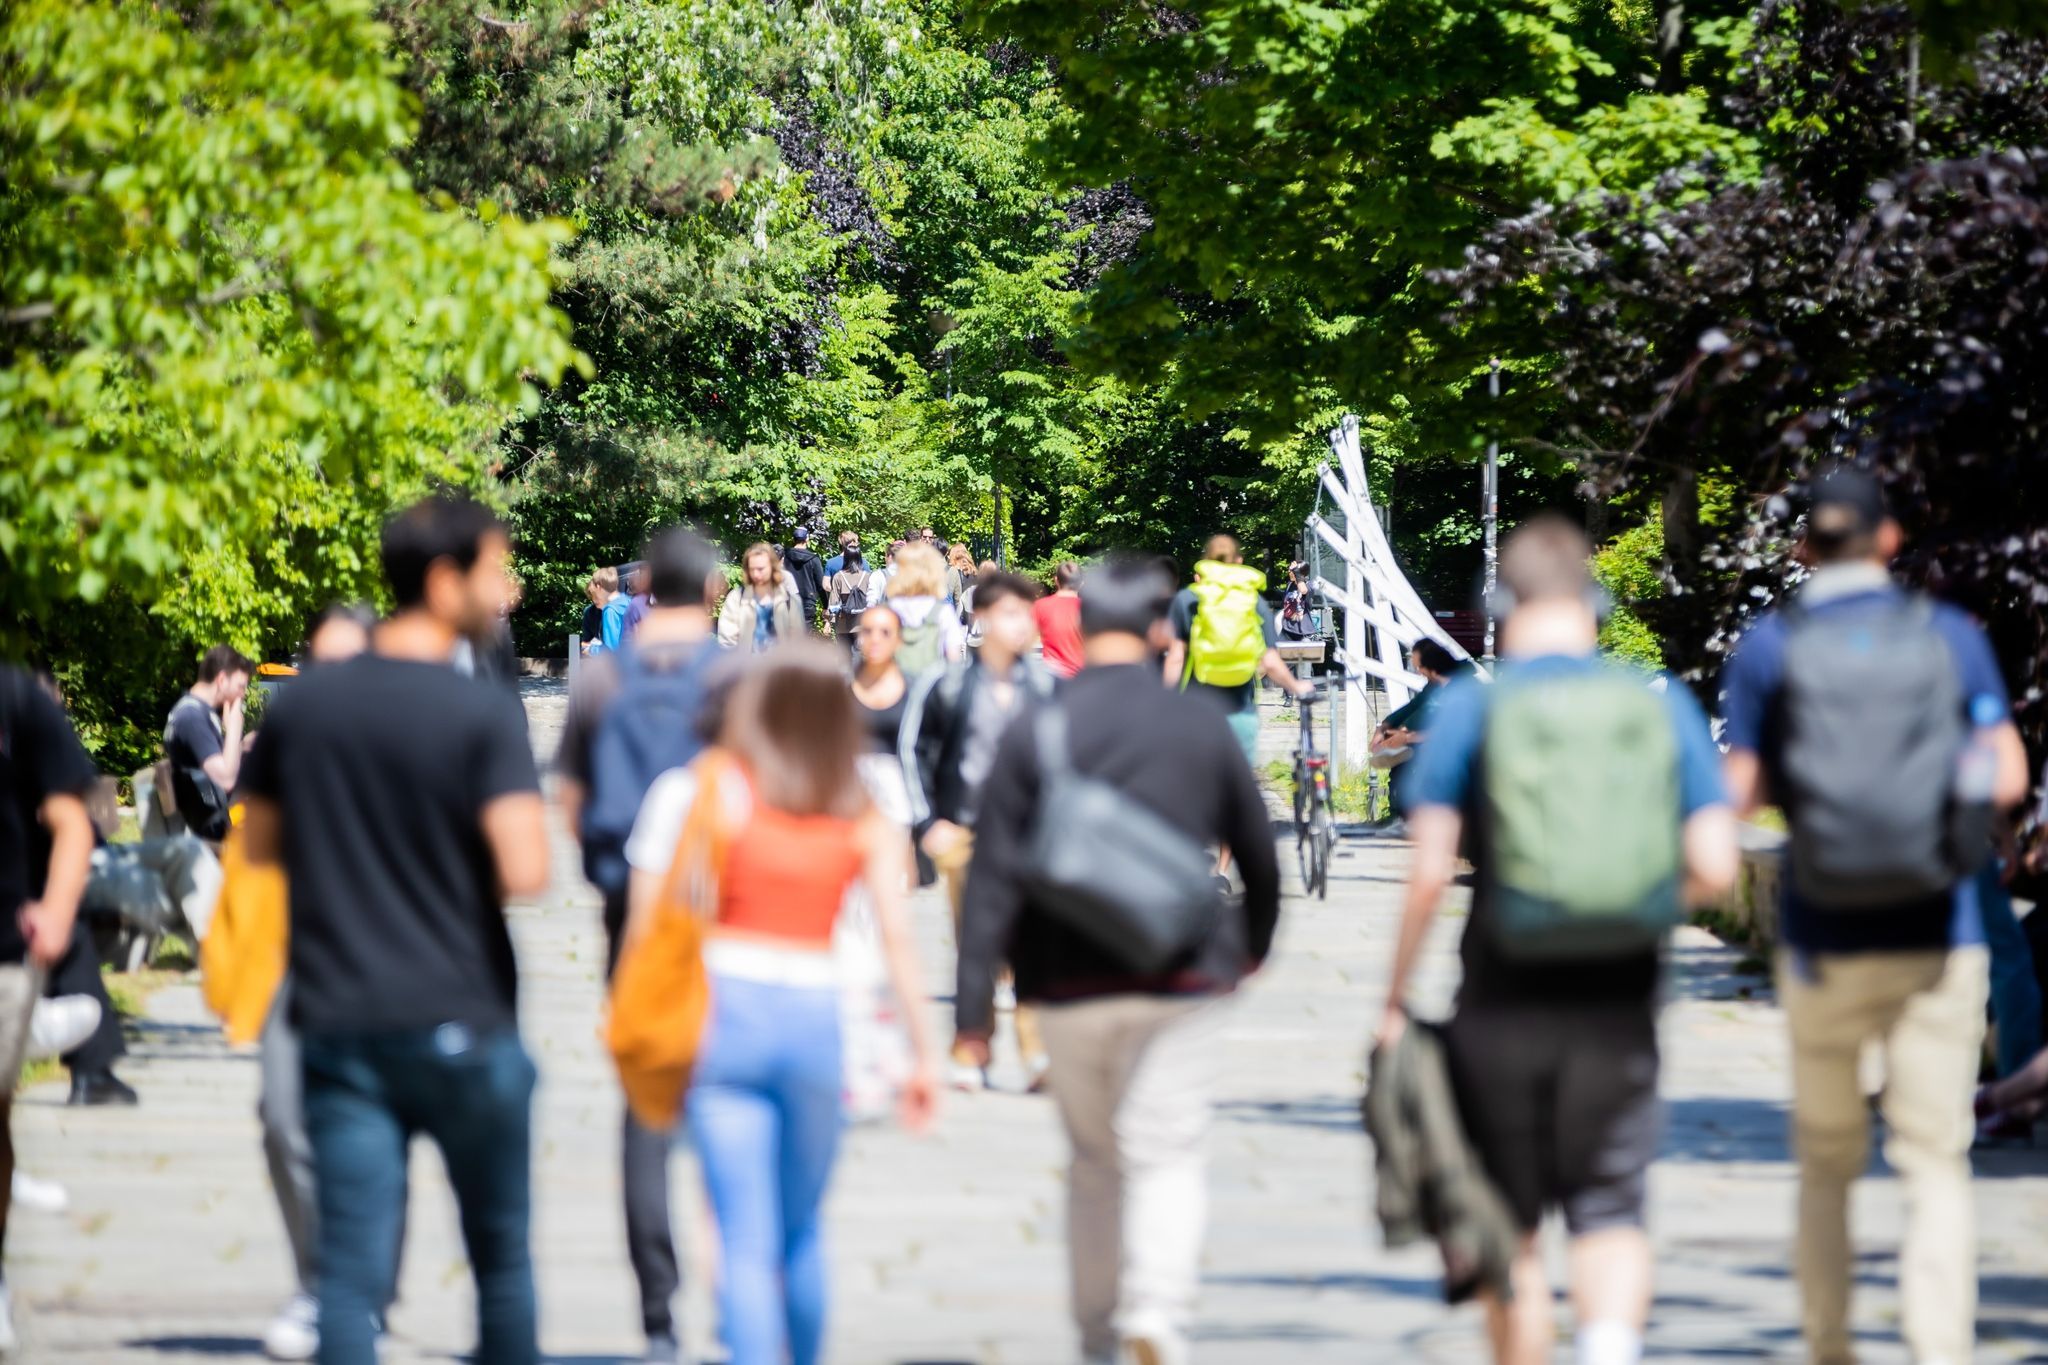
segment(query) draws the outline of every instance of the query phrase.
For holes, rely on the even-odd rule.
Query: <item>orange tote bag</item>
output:
[[[703,953],[708,927],[717,917],[718,885],[730,839],[724,808],[724,783],[733,763],[724,755],[712,750],[695,763],[698,782],[669,870],[645,928],[624,945],[613,978],[606,1037],[631,1111],[643,1126],[663,1132],[675,1125],[709,1019],[711,984]]]

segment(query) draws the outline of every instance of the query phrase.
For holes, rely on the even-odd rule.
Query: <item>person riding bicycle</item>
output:
[[[1256,770],[1258,729],[1257,682],[1261,675],[1297,699],[1310,695],[1314,685],[1293,675],[1278,653],[1279,634],[1271,606],[1264,600],[1265,574],[1244,564],[1238,540],[1226,533],[1209,538],[1190,585],[1175,596],[1169,615],[1173,639],[1165,657],[1163,673],[1167,686],[1205,696],[1222,707],[1247,760]]]

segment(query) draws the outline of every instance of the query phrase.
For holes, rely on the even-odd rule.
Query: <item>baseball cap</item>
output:
[[[1875,532],[1889,515],[1881,485],[1869,471],[1848,464],[1835,464],[1826,468],[1808,484],[1808,534],[1818,540],[1839,542]]]

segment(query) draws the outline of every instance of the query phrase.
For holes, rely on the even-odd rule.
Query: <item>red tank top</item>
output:
[[[848,890],[864,864],[857,822],[829,816],[796,816],[756,802],[728,849],[720,901],[719,923],[723,927],[820,946],[829,944],[836,918]]]

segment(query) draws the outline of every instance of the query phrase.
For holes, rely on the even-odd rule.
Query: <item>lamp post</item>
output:
[[[1498,577],[1498,401],[1500,394],[1500,362],[1496,356],[1490,363],[1489,395],[1493,402],[1493,432],[1488,442],[1482,484],[1482,498],[1484,614],[1483,660],[1489,664],[1495,661],[1496,629],[1496,592]]]

